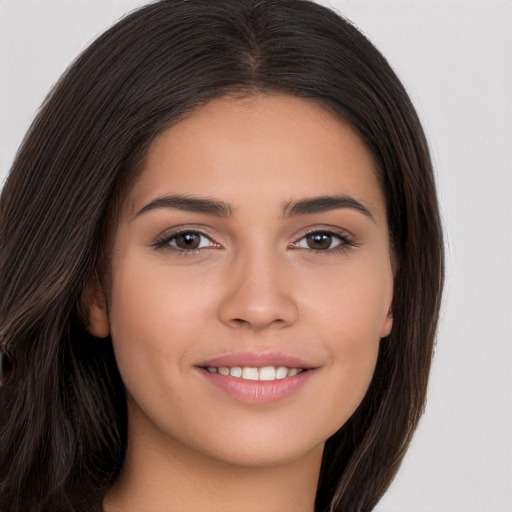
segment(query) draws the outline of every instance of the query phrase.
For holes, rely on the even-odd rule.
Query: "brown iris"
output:
[[[328,233],[314,233],[306,236],[306,240],[307,244],[310,249],[319,250],[324,250],[329,249],[332,243],[332,235]]]
[[[174,237],[176,246],[181,249],[186,249],[193,250],[198,248],[200,244],[201,240],[201,236],[199,234],[191,232],[188,232],[179,234]]]

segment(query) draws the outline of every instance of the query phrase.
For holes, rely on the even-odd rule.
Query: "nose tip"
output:
[[[298,307],[292,291],[291,282],[284,273],[270,264],[264,265],[260,261],[258,265],[246,265],[239,270],[231,273],[231,285],[227,287],[228,291],[223,298],[219,310],[219,315],[222,321],[232,327],[246,328],[257,331],[271,327],[276,328],[285,327],[294,323],[298,316]]]

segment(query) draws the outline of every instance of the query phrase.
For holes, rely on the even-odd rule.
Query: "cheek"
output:
[[[186,267],[182,269],[170,268],[158,261],[148,263],[147,257],[136,251],[132,253],[125,251],[123,257],[118,259],[113,278],[109,315],[111,334],[119,368],[127,388],[153,383],[157,386],[165,387],[170,379],[178,378],[190,365],[196,349],[208,335],[214,312],[212,305],[217,299],[213,296],[221,289],[214,277],[215,273],[209,272],[209,278]]]
[[[330,334],[332,339],[343,340],[356,351],[363,348],[368,344],[372,345],[386,334],[382,333],[389,321],[389,314],[393,293],[393,277],[390,262],[383,258],[375,258],[371,254],[366,258],[354,259],[328,269],[322,269],[320,273],[306,283],[307,288],[302,294],[306,301],[303,308],[306,313],[310,311],[319,330]]]
[[[389,323],[389,310],[392,298],[393,280],[391,268],[384,260],[377,265],[372,264],[340,268],[330,272],[329,279],[318,279],[314,288],[310,290],[310,298],[304,310],[310,310],[312,317],[311,325],[315,326],[311,334],[320,336],[329,353],[330,365],[329,370],[332,384],[330,402],[339,404],[337,421],[340,427],[355,410],[364,397],[373,376],[382,336],[387,334],[386,330]]]
[[[169,329],[182,329],[191,328],[194,324],[190,322],[190,316],[200,317],[200,311],[203,303],[209,299],[209,288],[200,275],[196,275],[187,268],[179,269],[169,267],[157,259],[153,261],[135,251],[134,254],[125,254],[123,258],[119,258],[119,262],[116,268],[112,290],[110,317],[113,325],[130,332],[132,328],[148,330],[147,334],[160,339],[169,337]]]
[[[168,330],[173,323],[169,315],[162,317],[162,310],[173,311],[169,296],[164,296],[165,287],[163,281],[158,282],[150,267],[139,264],[136,258],[125,252],[124,258],[118,258],[113,276],[109,315],[111,335],[118,366],[124,382],[129,392],[138,387],[142,390],[154,376],[162,374],[162,371],[154,373],[150,369],[160,368],[170,356],[175,357],[172,351],[176,349],[176,344],[167,341],[176,337]],[[162,318],[168,320],[162,323]]]

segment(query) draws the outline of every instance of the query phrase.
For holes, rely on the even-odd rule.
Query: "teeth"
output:
[[[276,372],[276,379],[282,379],[286,377],[287,377],[288,369],[285,367],[279,367]]]
[[[259,377],[258,368],[254,367],[244,367],[242,370],[242,378],[248,380],[259,380]]]
[[[240,367],[232,367],[230,370],[230,375],[236,377],[242,377],[242,368]]]
[[[271,366],[261,367],[244,367],[237,366],[233,367],[208,367],[205,369],[211,373],[218,373],[224,376],[231,376],[248,380],[258,381],[270,381],[283,379],[287,377],[292,377],[304,371],[303,369]]]
[[[270,366],[271,367],[266,367],[260,368],[259,373],[259,380],[266,381],[270,381],[275,380],[276,376],[276,371],[274,367]]]

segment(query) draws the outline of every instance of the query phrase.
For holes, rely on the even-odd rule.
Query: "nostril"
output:
[[[268,321],[263,320],[265,319],[258,319],[248,320],[240,318],[235,318],[231,320],[232,325],[242,327],[246,327],[256,331],[264,329],[270,327],[274,325],[281,325],[286,323],[285,320],[279,318]]]

